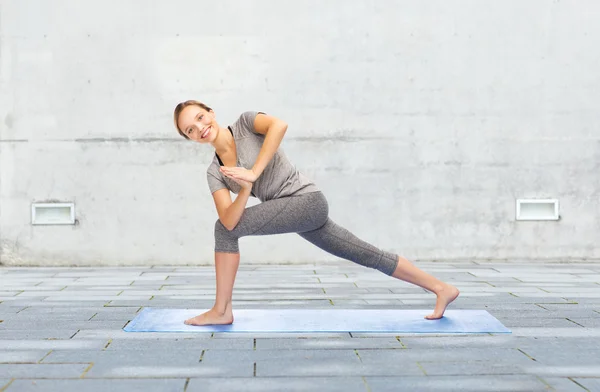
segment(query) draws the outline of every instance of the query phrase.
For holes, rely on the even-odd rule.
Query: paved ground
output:
[[[214,293],[213,267],[60,268],[0,268],[0,391],[189,391],[442,391],[600,391],[600,263],[438,263],[416,263],[423,269],[458,286],[463,292],[452,309],[486,309],[514,332],[509,335],[469,335],[321,334],[131,333],[121,330],[144,306],[201,309],[211,307]],[[333,264],[241,266],[233,298],[235,308],[376,308],[432,309],[435,297],[421,289],[345,261]]]

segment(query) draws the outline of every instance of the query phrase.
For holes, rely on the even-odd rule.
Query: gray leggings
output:
[[[347,230],[334,223],[328,216],[329,210],[327,200],[321,191],[270,200],[245,209],[235,229],[228,231],[218,219],[215,225],[215,252],[239,253],[238,239],[245,236],[253,236],[292,233],[297,233],[302,237],[322,249],[338,257],[349,260],[364,266],[378,270],[388,275],[392,275],[398,263],[398,256],[381,250],[358,238]]]

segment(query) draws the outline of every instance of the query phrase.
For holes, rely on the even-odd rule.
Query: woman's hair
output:
[[[189,106],[195,105],[200,107],[207,111],[212,111],[212,109],[201,102],[194,100],[189,100],[180,103],[175,107],[174,114],[174,122],[177,129],[180,135],[189,140],[189,137],[179,128],[178,123],[178,118],[181,113],[183,109]]]

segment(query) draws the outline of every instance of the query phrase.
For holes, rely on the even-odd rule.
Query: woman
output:
[[[238,239],[244,236],[277,234],[294,232],[327,252],[419,286],[436,294],[437,299],[434,311],[425,319],[440,319],[446,308],[459,294],[458,289],[435,278],[417,268],[406,259],[379,249],[361,240],[328,218],[328,204],[326,198],[313,182],[296,170],[279,148],[288,126],[284,121],[261,112],[244,112],[234,124],[225,128],[217,124],[215,112],[199,101],[186,101],[177,105],[174,112],[175,126],[184,138],[203,144],[210,144],[215,150],[215,156],[207,171],[208,184],[213,197],[219,218],[215,225],[216,301],[211,310],[185,321],[189,325],[228,324],[233,323],[232,292],[240,258]],[[256,197],[263,203],[246,208],[249,196]],[[230,191],[238,195],[232,203]]]

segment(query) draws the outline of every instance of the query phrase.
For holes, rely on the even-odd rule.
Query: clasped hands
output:
[[[227,177],[229,177],[240,185],[244,187],[251,187],[253,183],[257,180],[258,176],[254,171],[241,167],[235,167],[221,166],[220,169],[221,173]]]

